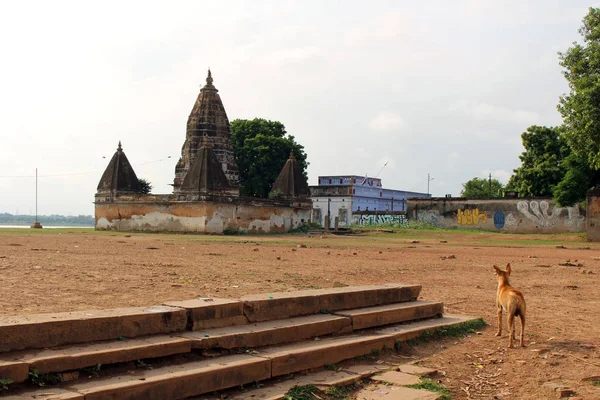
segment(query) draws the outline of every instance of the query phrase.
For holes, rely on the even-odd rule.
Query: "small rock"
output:
[[[258,251],[259,249],[258,248],[254,248],[253,251]]]
[[[79,378],[79,371],[75,371],[71,372],[67,372],[59,373],[57,375],[59,381],[62,382],[67,382],[75,380]]]
[[[448,259],[456,259],[456,256],[455,255],[452,255],[448,256]]]
[[[33,266],[32,269],[35,269],[38,270],[43,268],[40,266]]]
[[[298,250],[296,248],[292,248],[291,250],[292,252],[296,252]]]
[[[344,287],[348,287],[349,285],[336,281],[333,283],[333,287],[335,288]]]
[[[329,251],[328,250],[327,255],[330,255],[332,253]]]
[[[175,287],[182,287],[182,285],[180,284],[173,284],[170,286]]]
[[[417,244],[421,242],[417,240],[416,240],[411,241],[412,244]]]
[[[298,243],[297,248],[306,248],[308,247],[304,244],[299,244]]]
[[[277,260],[281,260],[281,257],[279,256],[276,257]]]
[[[566,249],[566,247],[562,245],[557,245],[556,248],[559,249]]]
[[[355,252],[353,252],[353,255],[356,256],[358,254]]]
[[[382,251],[377,252],[380,254],[382,254]]]
[[[448,243],[448,241],[446,240],[441,240],[440,243]]]

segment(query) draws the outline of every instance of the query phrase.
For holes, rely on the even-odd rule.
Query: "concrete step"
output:
[[[129,339],[121,341],[97,342],[39,350],[30,350],[0,354],[0,377],[6,377],[17,383],[24,382],[27,378],[30,370],[36,370],[40,374],[52,373],[76,370],[101,364],[105,365],[161,357],[191,352],[191,340],[165,335],[158,335],[144,338]],[[4,372],[1,366],[5,365]]]
[[[201,298],[178,302],[169,302],[161,306],[127,308],[20,316],[0,317],[0,353],[9,351],[52,347],[73,344],[116,339],[120,337],[130,338],[158,334],[223,327],[316,314],[323,311],[336,311],[416,300],[421,290],[421,285],[387,284],[385,285],[336,288],[246,296],[238,300],[227,299]]]
[[[326,365],[335,363],[386,348],[392,348],[395,342],[412,338],[423,332],[445,326],[463,323],[473,318],[467,317],[451,316],[393,326],[362,335],[349,335],[302,342],[290,345],[262,348],[252,355],[243,355],[223,356],[208,360],[187,362],[177,365],[169,365],[149,370],[136,370],[111,377],[86,381],[77,381],[73,384],[64,388],[57,399],[113,400],[120,399],[136,400],[140,399],[181,399],[212,392]],[[38,390],[22,393],[6,398],[53,398],[42,396],[53,389],[43,388]]]
[[[422,301],[414,301],[401,303],[382,305],[384,306],[369,307],[351,310],[338,311],[334,314],[351,318],[353,330],[360,330],[368,328],[388,325],[434,317],[443,315],[443,302]]]
[[[116,339],[120,337],[127,338],[180,331],[186,329],[187,319],[187,313],[185,309],[163,306],[143,307],[98,310],[19,316],[0,317],[0,353],[16,350],[44,348],[72,344]]]
[[[352,333],[352,320],[347,317],[324,314],[317,314],[308,316],[229,327],[182,333],[180,337],[190,340],[194,349],[208,349],[212,348],[231,349],[247,347],[252,348],[295,342],[316,337],[334,334]]]
[[[289,318],[297,316],[316,314],[320,312],[327,312],[375,306],[416,300],[421,290],[421,285],[399,284],[387,284],[383,285],[334,288],[277,293],[244,296],[240,299],[244,302],[244,313],[250,322],[258,322],[279,319]]]

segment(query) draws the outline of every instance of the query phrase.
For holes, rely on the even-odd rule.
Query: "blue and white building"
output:
[[[310,186],[311,197],[313,204],[312,220],[323,225],[326,217],[330,217],[331,227],[337,215],[340,226],[347,226],[351,224],[353,214],[376,212],[380,214],[384,212],[393,212],[406,211],[406,199],[411,198],[421,198],[432,197],[428,194],[416,192],[383,188],[381,179],[355,175],[337,175],[333,176],[319,176],[317,186]]]

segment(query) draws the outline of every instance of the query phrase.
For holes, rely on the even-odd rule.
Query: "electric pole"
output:
[[[435,179],[430,177],[430,173],[428,173],[427,184],[427,193],[429,196],[430,192],[430,182]]]

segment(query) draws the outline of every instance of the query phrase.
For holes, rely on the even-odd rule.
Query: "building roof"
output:
[[[224,190],[229,190],[230,186],[227,178],[206,136],[205,136],[200,148],[197,153],[192,164],[183,181],[181,188],[181,192],[199,192],[206,193]]]
[[[302,174],[302,169],[292,152],[289,157],[275,182],[272,187],[271,193],[278,197],[289,198],[308,197],[310,194],[306,177]]]
[[[216,88],[213,84],[212,74],[209,68],[205,86],[201,88],[187,121],[186,139],[182,148],[182,154],[176,166],[174,185],[176,189],[181,185],[200,147],[204,137],[207,137],[231,185],[238,185],[238,171],[233,152],[230,135],[230,124],[223,104]]]
[[[119,141],[117,150],[111,159],[101,178],[97,188],[97,193],[102,193],[131,192],[139,192],[140,190],[138,179],[131,165],[122,149],[121,142]]]

